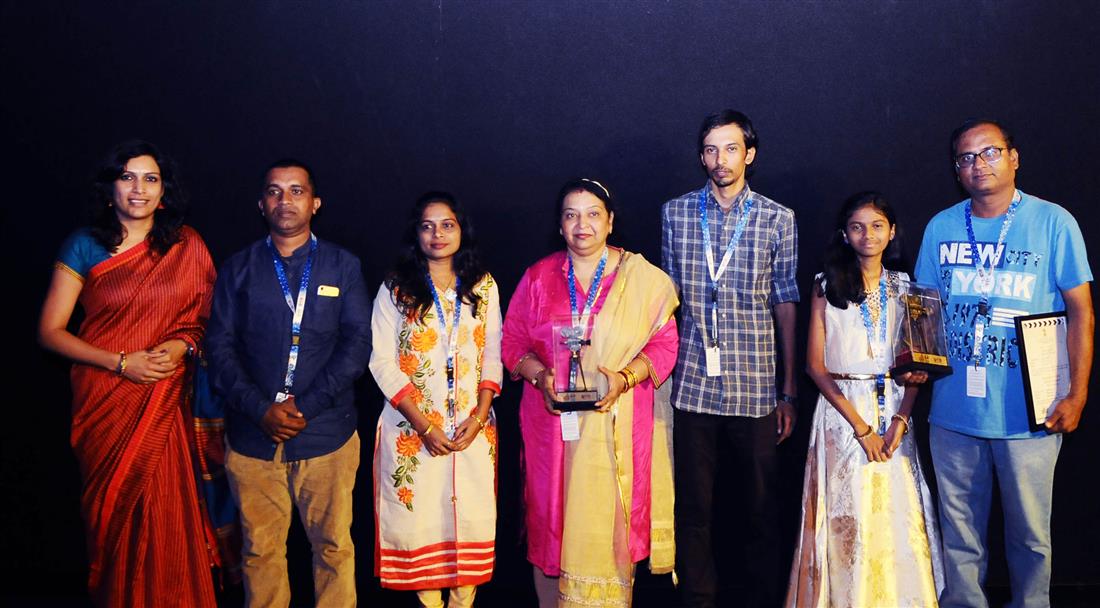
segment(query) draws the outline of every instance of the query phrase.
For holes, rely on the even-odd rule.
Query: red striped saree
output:
[[[189,438],[189,372],[182,365],[173,376],[153,384],[137,384],[106,370],[79,364],[72,367],[73,421],[71,440],[83,477],[82,510],[86,524],[90,567],[89,590],[96,605],[129,607],[216,606],[210,567],[218,561],[210,541],[212,535],[200,511]],[[170,339],[181,339],[193,345],[200,339],[208,312],[215,274],[209,254],[197,233],[185,226],[180,241],[163,256],[152,255],[146,242],[91,267],[79,298],[86,315],[78,336],[92,345],[112,351],[140,351]]]

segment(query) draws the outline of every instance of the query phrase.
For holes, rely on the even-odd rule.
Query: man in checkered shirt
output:
[[[704,187],[667,202],[662,209],[662,265],[681,291],[680,347],[672,399],[675,410],[675,433],[677,567],[684,606],[716,606],[717,582],[711,529],[714,484],[719,475],[738,484],[736,495],[744,497],[746,520],[741,524],[747,569],[745,583],[752,591],[750,598],[738,598],[737,605],[771,606],[777,603],[779,563],[776,517],[777,469],[776,446],[790,435],[795,421],[794,335],[798,292],[795,279],[797,260],[797,233],[793,211],[749,189],[745,171],[756,159],[757,135],[747,115],[726,109],[705,119],[698,137],[700,160],[709,178]],[[776,388],[776,335],[783,367],[782,392]],[[728,446],[729,459],[723,472],[718,462],[719,442]],[[720,542],[719,550],[728,550],[728,543]],[[704,236],[704,216],[710,237]]]

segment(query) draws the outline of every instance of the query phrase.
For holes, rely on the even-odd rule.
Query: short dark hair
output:
[[[152,156],[159,168],[162,186],[162,195],[159,208],[154,212],[154,224],[147,237],[151,248],[158,254],[163,255],[180,239],[180,232],[187,209],[187,200],[180,183],[175,162],[150,142],[135,139],[122,142],[110,150],[99,166],[94,176],[92,197],[90,201],[91,231],[94,238],[108,251],[115,252],[124,238],[124,230],[112,205],[114,198],[115,182],[122,175],[129,160],[142,156]]]
[[[317,185],[314,170],[304,162],[292,157],[285,157],[270,163],[263,171],[261,177],[261,192],[267,187],[267,177],[271,170],[279,168],[302,168],[307,174],[309,183],[314,197],[320,197]]]
[[[956,147],[958,142],[965,133],[979,126],[988,125],[995,127],[1000,131],[1004,140],[1005,140],[1007,149],[1011,150],[1016,149],[1013,136],[1005,125],[1000,121],[987,118],[970,118],[966,120],[951,133],[950,144],[950,157],[953,163],[957,154]]]
[[[702,154],[705,139],[709,132],[717,128],[731,124],[736,124],[743,133],[746,149],[753,149],[758,147],[758,137],[750,119],[744,113],[730,109],[725,109],[717,113],[707,116],[703,121],[699,131],[698,140],[698,153]]]
[[[606,211],[610,215],[615,212],[615,201],[608,190],[601,182],[586,178],[575,178],[566,182],[559,191],[556,201],[556,217],[560,220],[565,197],[575,192],[587,192],[598,198],[604,205]]]

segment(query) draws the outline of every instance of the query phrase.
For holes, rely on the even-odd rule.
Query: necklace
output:
[[[873,325],[877,326],[881,313],[881,300],[880,298],[881,290],[877,285],[874,289],[864,289],[864,301],[867,305],[868,313]]]

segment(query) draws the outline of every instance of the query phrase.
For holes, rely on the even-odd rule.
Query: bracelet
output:
[[[857,441],[861,440],[869,436],[873,431],[873,427],[868,424],[867,426],[867,430],[861,434],[857,432],[853,431],[853,434]]]
[[[890,419],[901,422],[904,426],[903,435],[908,433],[910,424],[909,420],[899,414],[894,414]]]
[[[475,414],[472,416],[479,425],[479,430],[484,430],[485,426],[485,422],[483,422],[480,418],[480,417]]]
[[[539,384],[541,380],[541,375],[545,373],[548,368],[545,367],[540,370],[530,379],[530,383],[537,388],[539,388]]]
[[[120,351],[119,355],[120,355],[119,361],[116,367],[116,373],[119,377],[123,375],[127,367],[127,357],[125,351]]]
[[[511,372],[511,377],[513,380],[517,380],[521,379],[520,369],[527,360],[531,358],[536,356],[534,353],[529,351],[521,357],[513,368]]]
[[[631,381],[630,383],[630,378],[625,370],[621,370],[615,373],[623,379],[624,385],[624,390],[632,388]]]
[[[627,381],[627,387],[632,388],[636,387],[639,383],[638,377],[634,371],[628,366],[623,368],[620,373],[628,376]]]
[[[430,422],[429,421],[429,425],[423,430],[425,431],[418,433],[422,437],[426,437],[434,428],[434,423]]]

